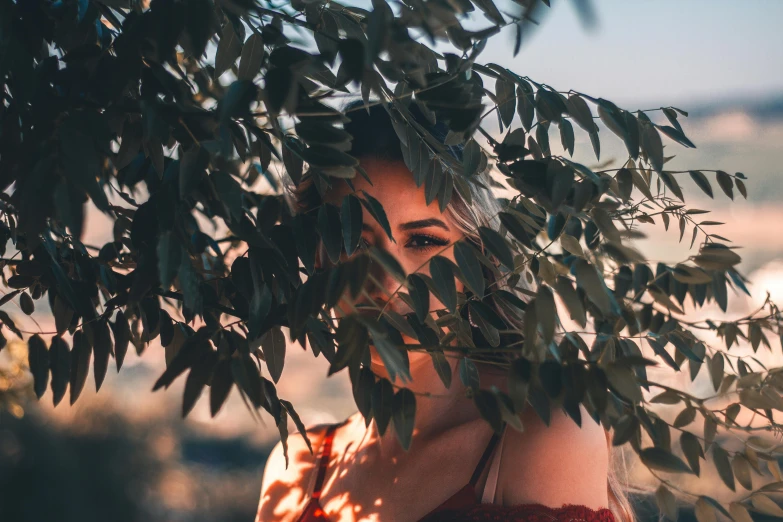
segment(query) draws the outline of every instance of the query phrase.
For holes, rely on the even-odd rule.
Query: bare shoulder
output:
[[[314,452],[311,454],[301,433],[291,433],[287,439],[288,451],[288,463],[286,463],[282,442],[277,443],[269,454],[263,474],[259,504],[256,518],[256,522],[284,522],[297,516],[305,501],[308,493],[307,489],[312,473],[313,468],[327,425],[318,425],[306,431]]]
[[[499,482],[499,493],[505,506],[529,503],[538,503],[558,508],[564,504],[580,504],[595,509],[608,506],[607,487],[609,460],[606,433],[603,427],[595,422],[582,406],[581,427],[560,410],[552,411],[549,427],[530,409],[523,415],[524,431],[519,432],[509,427],[503,445]]]

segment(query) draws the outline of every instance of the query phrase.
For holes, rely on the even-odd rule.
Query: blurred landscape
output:
[[[185,421],[180,414],[184,379],[177,380],[167,391],[151,392],[152,386],[166,365],[162,347],[154,342],[140,355],[129,353],[121,373],[110,371],[98,395],[91,378],[75,407],[64,401],[54,409],[50,389],[38,402],[29,388],[30,376],[21,374],[18,381],[0,379],[0,392],[15,383],[25,388],[22,408],[0,409],[0,521],[21,522],[56,520],[60,522],[135,521],[155,522],[252,521],[256,510],[263,468],[269,452],[278,439],[278,432],[268,415],[263,424],[253,420],[235,391],[215,419],[210,418],[208,402],[203,397]],[[682,93],[683,104],[677,105],[677,86],[663,86],[667,101],[656,98],[620,100],[627,109],[658,107],[671,104],[688,111],[690,117],[681,119],[685,132],[698,147],[692,151],[665,140],[666,155],[677,154],[666,167],[681,169],[720,169],[731,173],[742,172],[747,176],[748,201],[737,194],[733,203],[716,188],[714,201],[699,191],[686,174],[680,179],[688,204],[712,211],[708,219],[726,223],[718,233],[742,246],[740,271],[751,280],[752,298],[738,297],[726,315],[735,317],[760,305],[768,290],[776,301],[783,304],[783,188],[780,170],[783,160],[783,90],[749,94],[736,89],[734,95],[705,95],[696,102],[692,92]],[[327,362],[293,345],[288,351],[278,395],[292,402],[306,425],[338,421],[355,412],[347,376],[344,372],[327,379]],[[637,246],[651,260],[683,260],[689,256],[687,240],[680,245],[675,225],[668,232],[660,225],[644,228],[649,237]],[[3,307],[23,330],[52,332],[53,323],[42,299],[32,319],[24,316],[15,300]],[[704,463],[701,478],[686,485],[722,500],[735,495],[720,482],[711,463]],[[97,217],[86,225],[85,243],[101,245],[112,235]],[[704,370],[692,385],[685,374],[675,376],[675,385],[687,387],[696,395],[714,392]],[[596,163],[586,136],[578,131],[575,158],[593,167]],[[619,140],[606,139],[601,164],[613,157],[621,164],[624,150]],[[657,521],[658,513],[648,497],[638,497],[639,519]],[[14,353],[24,359],[24,345],[11,343],[0,354],[0,365],[10,366]],[[758,353],[763,364],[783,365],[780,344],[773,340],[773,353]],[[633,482],[653,484],[642,466],[629,459]],[[558,31],[557,10],[535,38],[541,39]],[[574,48],[572,60],[587,60],[591,57]],[[524,71],[524,47],[517,65],[503,64]],[[627,75],[619,74],[612,83],[619,90]],[[711,309],[697,314],[721,318],[721,312]],[[781,68],[774,60],[758,67]],[[614,100],[610,92],[589,92]],[[634,44],[648,47],[656,45],[652,40]],[[684,56],[683,60],[699,61],[699,56]],[[754,474],[754,485],[763,478]],[[665,2],[672,12],[676,4]],[[713,80],[703,77],[705,87]],[[602,137],[610,133],[602,127]]]

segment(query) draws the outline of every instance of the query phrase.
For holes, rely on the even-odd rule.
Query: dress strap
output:
[[[316,473],[313,474],[313,480],[309,489],[311,492],[311,498],[319,499],[323,483],[330,459],[333,439],[337,428],[345,423],[343,422],[328,426],[320,450],[319,455],[315,463]]]
[[[499,474],[503,443],[506,432],[506,424],[504,424],[500,438],[500,443],[496,453],[493,458],[484,487],[482,498],[482,504],[493,504],[495,498]]]
[[[470,484],[475,487],[476,486],[485,466],[501,436],[498,432],[493,432],[492,436],[485,449],[476,467],[470,480]],[[505,433],[505,422],[504,424],[501,433]]]

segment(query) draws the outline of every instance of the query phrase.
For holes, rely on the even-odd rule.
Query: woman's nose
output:
[[[371,262],[365,286],[370,296],[374,301],[384,303],[390,299],[400,285],[383,267],[379,262]]]

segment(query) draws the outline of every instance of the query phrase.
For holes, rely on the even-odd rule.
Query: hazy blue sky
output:
[[[484,60],[497,61],[519,73],[563,90],[571,88],[629,105],[652,103],[656,105],[714,101],[737,96],[766,97],[775,94],[783,95],[783,31],[780,26],[783,15],[783,0],[592,0],[599,24],[590,32],[582,27],[570,0],[553,0],[551,9],[542,8],[543,23],[530,34],[519,55],[512,59],[513,29],[492,39],[484,54]]]

